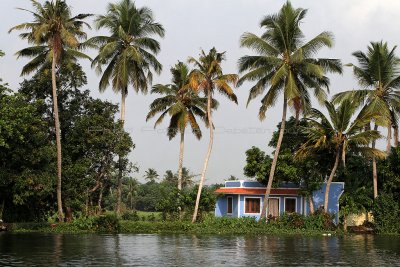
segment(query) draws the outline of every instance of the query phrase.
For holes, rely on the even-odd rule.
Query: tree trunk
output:
[[[375,200],[378,196],[378,187],[377,182],[378,178],[377,173],[377,164],[376,159],[373,155],[372,159],[373,175],[373,184],[374,198]],[[375,148],[376,143],[375,139],[373,142],[372,140],[372,148]],[[379,129],[378,128],[378,125],[375,124],[374,129],[375,130]]]
[[[3,197],[3,199],[0,206],[0,220],[2,220],[3,214],[5,204],[5,200]]]
[[[57,96],[56,73],[56,64],[57,56],[54,52],[52,62],[52,86],[53,104],[55,124],[56,137],[57,155],[57,198],[58,214],[58,218],[59,222],[62,222],[64,217],[62,205],[62,189],[61,185],[62,181],[62,157],[60,127],[59,117],[58,104]]]
[[[392,129],[391,124],[391,122],[388,127],[387,142],[387,148],[386,148],[388,156],[391,152],[391,144],[392,134],[391,127]]]
[[[309,203],[310,209],[310,214],[313,214],[315,210],[314,208],[313,197],[312,199],[312,194],[308,196]]]
[[[181,190],[182,188],[182,179],[183,165],[184,147],[184,140],[185,132],[184,128],[182,132],[181,130],[180,150],[179,158],[178,175],[178,190]]]
[[[211,114],[211,107],[212,97],[210,88],[208,88],[207,93],[208,100],[207,101],[207,111],[208,123],[210,131],[210,137],[208,149],[205,159],[198,190],[195,207],[192,219],[192,223],[194,223],[195,222],[197,218],[199,205],[202,189],[204,182],[209,160],[211,154],[213,143],[213,139],[214,131]]]
[[[338,149],[338,151],[336,153],[336,157],[334,165],[332,169],[326,185],[325,195],[324,204],[324,210],[327,214],[329,210],[328,211],[329,198],[330,186],[332,182],[334,176],[338,167],[340,158],[340,149]]]
[[[101,182],[100,189],[98,203],[98,210],[99,214],[101,214],[102,208],[101,203],[102,205],[103,190],[103,185]]]
[[[117,180],[117,187],[118,185],[117,192],[117,201],[116,212],[119,216],[121,213],[122,191],[122,178],[123,174],[122,165],[122,157],[123,156],[119,155],[119,172]],[[125,112],[125,106],[126,94],[127,88],[124,88],[124,89],[121,94],[121,117],[122,127],[124,130]]]
[[[398,127],[396,124],[393,128],[394,142],[394,147],[397,148],[398,146]]]
[[[87,189],[86,191],[86,195],[85,210],[85,215],[88,216],[89,214],[89,189]]]
[[[266,192],[264,198],[264,200],[261,214],[260,219],[260,221],[267,218],[267,213],[269,198],[270,193],[274,176],[278,158],[282,142],[285,129],[286,118],[287,108],[287,102],[286,95],[284,95],[284,100],[282,118],[280,130],[276,149],[274,155],[273,161],[272,163],[268,181]]]

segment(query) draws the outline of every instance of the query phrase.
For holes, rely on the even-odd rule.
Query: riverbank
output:
[[[143,221],[121,220],[113,216],[103,216],[90,219],[79,219],[69,223],[61,223],[57,224],[45,223],[14,223],[8,225],[9,231],[16,233],[26,232],[49,233],[64,233],[68,234],[89,233],[113,233],[152,234],[156,233],[163,234],[193,234],[234,235],[331,235],[344,235],[343,231],[337,228],[333,229],[324,229],[320,228],[316,225],[305,225],[297,227],[293,227],[282,222],[260,223],[250,218],[208,218],[200,222],[193,224],[189,221]]]

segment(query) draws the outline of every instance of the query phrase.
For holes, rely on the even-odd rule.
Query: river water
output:
[[[220,236],[170,235],[95,235],[22,234],[0,233],[0,266],[207,266],[292,266],[400,266],[400,237],[370,236],[354,236],[336,237],[320,236],[316,237],[302,236]]]

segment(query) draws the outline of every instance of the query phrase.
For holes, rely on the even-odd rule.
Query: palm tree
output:
[[[301,112],[307,111],[311,107],[309,88],[313,91],[316,98],[322,103],[326,98],[325,88],[329,92],[329,79],[324,75],[328,72],[342,72],[341,62],[336,59],[316,59],[312,57],[323,47],[333,47],[332,34],[324,31],[306,43],[303,34],[299,26],[308,11],[300,8],[294,9],[288,1],[277,14],[265,16],[259,25],[266,30],[260,37],[252,33],[244,33],[241,38],[241,46],[254,50],[258,54],[254,56],[247,55],[240,58],[238,64],[240,73],[246,72],[239,81],[239,85],[246,81],[256,81],[255,85],[250,89],[247,105],[253,99],[268,89],[261,101],[259,116],[260,120],[264,120],[266,111],[276,103],[279,94],[283,92],[283,111],[279,136],[271,167],[261,215],[261,219],[266,219],[268,200],[273,180],[285,129],[286,116],[288,104],[293,107],[298,118]]]
[[[128,91],[128,86],[131,85],[136,92],[146,93],[152,81],[152,70],[158,74],[162,71],[162,66],[158,61],[155,56],[160,50],[160,43],[151,37],[154,36],[164,37],[164,29],[161,24],[155,22],[152,11],[148,7],[137,8],[134,2],[130,0],[122,0],[116,4],[109,3],[107,10],[107,14],[99,16],[95,20],[97,29],[105,28],[109,30],[111,36],[96,36],[87,41],[88,46],[99,46],[99,53],[92,63],[92,67],[96,67],[97,72],[102,74],[99,84],[99,88],[102,93],[111,84],[113,90],[117,93],[121,93],[121,120],[123,124],[125,120],[125,102]],[[122,186],[121,181],[122,171],[120,166],[120,174],[118,177],[117,204],[116,211],[120,214],[121,202],[121,194]],[[102,70],[102,65],[106,65],[106,69]]]
[[[396,45],[390,51],[386,43],[380,42],[371,42],[367,52],[357,51],[353,53],[357,60],[359,66],[349,65],[353,67],[353,72],[359,83],[364,89],[343,92],[336,94],[333,98],[334,103],[338,103],[347,99],[356,100],[360,106],[362,105],[372,112],[379,112],[382,116],[375,121],[374,129],[377,130],[379,125],[388,127],[387,146],[387,153],[390,153],[391,147],[391,128],[394,127],[394,133],[395,145],[397,148],[398,142],[398,130],[397,119],[400,113],[400,59],[395,56]],[[377,166],[376,159],[373,157],[373,174],[374,198],[378,197],[377,182]],[[375,140],[371,145],[375,149]]]
[[[171,70],[172,78],[172,84],[163,85],[159,84],[155,85],[150,93],[157,93],[165,96],[156,99],[150,106],[150,110],[146,118],[146,121],[154,117],[156,114],[161,113],[160,117],[156,120],[154,127],[161,124],[166,115],[171,116],[167,134],[170,140],[174,138],[179,131],[180,134],[180,148],[178,172],[178,190],[182,190],[182,173],[183,163],[185,128],[190,124],[193,133],[199,140],[202,136],[201,130],[197,121],[196,116],[207,122],[206,117],[207,98],[203,97],[199,97],[197,93],[192,90],[187,90],[189,79],[189,69],[187,65],[179,61]],[[213,99],[212,107],[216,108],[218,103]]]
[[[312,108],[308,114],[309,127],[304,127],[304,132],[308,137],[308,139],[295,154],[295,159],[302,159],[319,150],[328,149],[333,152],[335,156],[335,160],[326,185],[324,207],[325,212],[328,212],[328,206],[330,186],[340,162],[340,158],[345,166],[346,153],[350,151],[361,154],[365,156],[372,157],[384,158],[385,154],[381,151],[377,149],[368,147],[370,143],[381,137],[379,132],[375,130],[364,130],[371,119],[377,116],[364,109],[360,112],[354,121],[350,124],[351,118],[358,106],[349,100],[345,100],[337,108],[330,102],[325,101],[325,107],[329,114],[329,119],[320,111]]]
[[[12,28],[8,31],[19,30],[27,31],[19,35],[21,38],[27,40],[32,46],[21,50],[16,53],[18,57],[27,57],[34,58],[23,67],[21,75],[26,75],[38,70],[42,70],[48,68],[51,61],[52,79],[52,88],[55,126],[57,150],[57,194],[58,216],[59,221],[63,221],[62,196],[61,192],[62,172],[62,158],[59,116],[57,97],[57,92],[56,69],[60,67],[62,62],[70,62],[75,63],[78,58],[90,58],[77,50],[80,46],[80,41],[86,40],[87,36],[83,29],[84,24],[89,28],[91,27],[82,20],[92,15],[88,14],[80,14],[72,17],[70,8],[64,0],[46,1],[43,5],[35,0],[31,0],[34,10],[32,11],[20,8],[20,10],[30,12],[34,17],[32,22],[23,23]]]
[[[190,74],[189,80],[190,88],[197,92],[202,90],[207,98],[207,118],[210,131],[210,139],[207,153],[205,159],[198,190],[195,207],[192,219],[193,224],[196,221],[202,188],[203,186],[213,143],[214,127],[212,120],[213,94],[215,88],[221,93],[237,104],[237,98],[232,89],[230,84],[236,85],[239,76],[235,74],[223,74],[221,63],[225,58],[225,52],[219,53],[214,47],[207,54],[202,50],[198,60],[192,57],[189,58],[189,63],[194,63],[195,69]]]
[[[145,171],[145,175],[144,176],[145,180],[146,180],[151,183],[153,183],[158,179],[159,175],[155,169],[153,168],[149,168],[149,169]]]

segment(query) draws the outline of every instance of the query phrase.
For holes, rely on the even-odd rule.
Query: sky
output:
[[[259,27],[260,20],[266,15],[277,13],[285,1],[279,0],[136,0],[137,7],[147,6],[153,10],[155,20],[163,25],[166,31],[165,37],[160,39],[161,51],[157,57],[164,67],[161,75],[154,77],[153,84],[165,84],[170,82],[170,69],[178,60],[186,61],[189,56],[198,57],[201,49],[207,51],[213,47],[220,51],[226,51],[226,60],[223,64],[224,73],[237,73],[237,60],[244,55],[251,55],[253,52],[239,47],[239,38],[245,32],[251,32],[259,35],[263,32]],[[308,9],[308,13],[301,26],[306,38],[310,39],[323,31],[331,31],[335,38],[335,47],[321,50],[317,57],[327,57],[341,59],[343,63],[356,63],[350,53],[359,50],[365,51],[371,41],[387,41],[390,48],[400,43],[400,29],[397,23],[400,12],[400,0],[292,0],[292,6]],[[261,98],[255,99],[246,109],[246,102],[251,84],[247,83],[234,90],[239,100],[238,106],[217,93],[215,97],[220,103],[220,107],[213,115],[216,129],[213,149],[206,178],[207,184],[224,182],[231,175],[244,180],[245,151],[255,145],[270,154],[273,150],[267,145],[281,117],[282,99],[278,99],[277,105],[269,110],[265,121],[260,121],[257,116]],[[156,129],[153,128],[154,121],[145,122],[150,103],[158,96],[137,94],[131,91],[126,101],[126,129],[132,137],[136,147],[129,157],[141,170],[133,176],[142,181],[145,170],[155,168],[161,176],[169,169],[177,171],[179,151],[179,138],[169,141],[166,135],[167,121]],[[18,89],[19,84],[25,77],[20,77],[21,68],[27,63],[27,59],[16,59],[15,52],[27,46],[26,42],[19,39],[17,31],[8,35],[8,30],[19,23],[31,21],[32,17],[29,13],[17,10],[16,7],[31,9],[31,3],[27,0],[0,0],[0,16],[2,20],[0,27],[0,47],[6,54],[0,61],[0,77],[14,90]],[[198,141],[188,132],[185,142],[184,166],[188,167],[194,175],[201,173],[209,139],[207,129],[203,126],[203,139]],[[82,89],[89,89],[92,96],[119,104],[120,96],[114,94],[110,87],[105,93],[99,93],[98,88],[99,77],[91,67],[89,62],[80,61],[88,77],[88,85]],[[104,14],[109,0],[66,0],[72,9],[73,14],[83,13]],[[350,68],[345,67],[343,75],[330,75],[331,82],[330,96],[341,91],[359,88]],[[108,33],[103,31],[88,30],[89,37]],[[96,54],[96,50],[85,51],[93,58]]]

